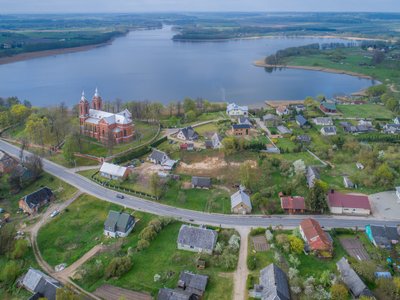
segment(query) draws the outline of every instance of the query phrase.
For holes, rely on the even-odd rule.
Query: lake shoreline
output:
[[[323,67],[312,66],[308,66],[286,65],[275,65],[267,64],[263,61],[256,61],[252,64],[257,67],[270,68],[278,68],[297,69],[302,70],[317,71],[324,72],[328,73],[341,74],[352,76],[365,79],[374,80],[376,79],[372,77],[371,76],[360,73],[350,71],[335,69]]]

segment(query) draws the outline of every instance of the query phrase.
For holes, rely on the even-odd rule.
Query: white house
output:
[[[329,126],[333,125],[333,121],[332,118],[328,117],[316,117],[318,118],[314,118],[313,121],[315,125],[324,126]]]
[[[281,105],[277,107],[276,110],[276,114],[280,116],[287,115],[290,113],[289,108],[288,110],[287,106]]]
[[[231,196],[231,212],[233,213],[240,214],[244,214],[251,213],[252,209],[252,205],[248,194],[244,192],[244,188],[240,187],[239,191],[238,191],[232,195]]]
[[[320,131],[322,135],[327,136],[337,135],[336,134],[336,127],[334,126],[325,126],[323,127],[322,127]]]
[[[104,161],[100,169],[100,174],[101,176],[109,179],[118,180],[122,180],[126,178],[129,172],[127,168],[125,167],[105,162]]]
[[[212,254],[216,244],[218,236],[218,233],[214,230],[208,229],[204,227],[196,227],[188,225],[182,225],[179,231],[177,242],[177,248],[181,250],[185,250],[195,252],[203,252],[208,254]]]
[[[222,144],[222,140],[221,136],[217,133],[214,133],[212,137],[211,136],[212,145],[214,149],[219,149],[223,146]]]
[[[164,170],[172,170],[172,169],[177,162],[178,161],[170,159],[168,155],[165,152],[157,150],[158,149],[153,149],[153,150],[150,156],[149,154],[148,160],[154,164],[158,164],[162,166]]]
[[[395,124],[399,125],[400,123],[400,117],[397,117],[393,119],[394,123]]]
[[[190,126],[180,129],[177,135],[177,138],[186,141],[194,141],[198,139],[199,137],[198,133],[196,132],[192,126]]]
[[[132,215],[125,213],[113,211],[110,211],[106,220],[104,224],[104,235],[111,237],[126,237],[133,230],[135,223],[135,219]]]
[[[368,196],[364,195],[343,194],[337,191],[331,190],[328,194],[328,205],[330,209],[331,213],[336,214],[361,215],[367,216],[371,214],[371,208]]]
[[[234,103],[231,103],[227,105],[226,113],[231,117],[246,116],[248,116],[248,106],[240,106]]]

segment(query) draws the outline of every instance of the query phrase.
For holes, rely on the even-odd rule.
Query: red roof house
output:
[[[345,194],[332,190],[328,193],[328,204],[330,208],[331,213],[336,214],[341,214],[364,215],[369,215],[371,212],[371,208],[368,196],[364,195],[359,195]]]
[[[305,206],[305,202],[304,197],[298,196],[284,196],[281,192],[279,195],[281,202],[281,206],[283,210],[287,213],[292,214],[300,213],[304,213],[306,209]]]
[[[315,220],[311,218],[307,218],[309,219],[305,219],[301,222],[299,227],[301,236],[310,250],[320,256],[327,257],[331,257],[333,252],[333,244],[332,240],[328,234],[324,232],[319,223]]]

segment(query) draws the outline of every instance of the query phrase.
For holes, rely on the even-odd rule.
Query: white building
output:
[[[329,126],[333,125],[333,121],[332,118],[328,117],[316,117],[318,118],[314,118],[313,121],[316,124],[314,125],[325,126]]]
[[[109,179],[118,180],[122,180],[126,178],[129,172],[127,168],[122,166],[117,165],[105,162],[101,166],[100,170],[100,174],[101,176]]]
[[[337,135],[336,134],[336,127],[334,126],[325,126],[323,127],[322,127],[320,131],[322,135],[327,136]]]
[[[234,103],[231,103],[227,105],[226,113],[231,117],[246,116],[248,116],[248,106],[240,106]]]

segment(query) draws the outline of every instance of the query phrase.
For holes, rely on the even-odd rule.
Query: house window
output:
[[[124,136],[128,135],[127,134],[126,129],[124,129]]]
[[[102,135],[104,136],[105,135],[104,128],[102,131]]]

